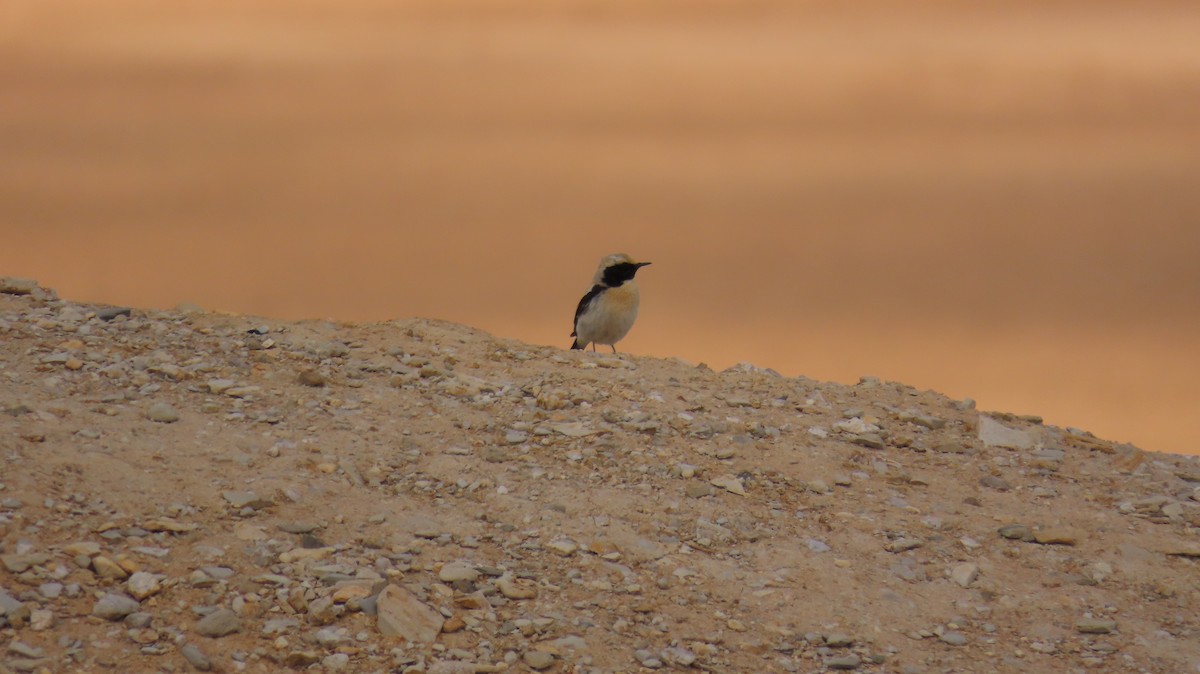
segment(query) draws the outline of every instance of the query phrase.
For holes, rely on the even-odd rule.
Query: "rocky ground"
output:
[[[788,377],[747,365],[721,372],[677,361],[531,346],[438,321],[408,320],[362,326],[211,314],[189,305],[165,312],[74,304],[28,282],[0,282],[0,672],[276,672],[633,672],[654,669],[717,672],[1198,672],[1200,666],[1200,464],[1196,457],[1151,454],[1032,418],[976,411],[972,402],[865,376],[855,387]]]

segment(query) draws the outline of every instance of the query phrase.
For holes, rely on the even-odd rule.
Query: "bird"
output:
[[[597,344],[607,344],[616,353],[615,344],[628,333],[637,317],[640,299],[638,288],[633,279],[640,268],[652,264],[648,262],[635,262],[628,254],[614,253],[601,259],[593,279],[593,285],[580,301],[575,312],[574,327],[571,336],[576,338],[570,349],[576,350],[585,349],[590,342],[595,352]]]

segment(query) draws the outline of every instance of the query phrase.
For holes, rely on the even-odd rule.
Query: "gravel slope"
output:
[[[855,386],[787,378],[747,365],[720,372],[678,361],[530,346],[441,321],[410,320],[364,325],[285,321],[179,310],[121,312],[58,300],[53,292],[7,278],[0,285],[0,672],[278,671],[423,672],[700,670],[712,672],[1200,672],[1200,459],[1150,453],[1030,419],[976,411],[972,403],[868,377]]]

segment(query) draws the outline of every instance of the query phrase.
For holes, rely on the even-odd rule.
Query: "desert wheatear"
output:
[[[601,260],[593,279],[593,286],[580,301],[576,310],[572,335],[575,339],[571,349],[584,349],[590,342],[595,352],[597,344],[608,344],[616,354],[615,344],[629,332],[638,314],[639,302],[639,290],[633,279],[639,268],[651,264],[650,262],[635,262],[626,254],[617,253],[606,256]]]

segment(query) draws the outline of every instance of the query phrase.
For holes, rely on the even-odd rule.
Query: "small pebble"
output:
[[[940,636],[940,640],[945,643],[954,646],[964,646],[967,642],[967,637],[963,633],[955,631],[946,631]]]
[[[847,634],[839,633],[836,633],[825,636],[825,644],[828,646],[837,648],[844,647],[848,647],[854,644],[854,638]]]
[[[923,542],[919,539],[911,538],[900,538],[885,545],[885,548],[888,552],[897,553],[908,551],[922,546]]]
[[[213,664],[209,657],[202,652],[198,647],[192,644],[186,644],[179,649],[181,654],[195,670],[207,672],[212,670]]]
[[[1000,536],[1007,539],[1033,541],[1033,535],[1031,529],[1025,525],[1019,524],[1013,524],[1000,527],[998,531]]]
[[[328,380],[325,376],[315,370],[307,369],[300,372],[297,378],[298,383],[311,387],[321,387],[325,386]]]

